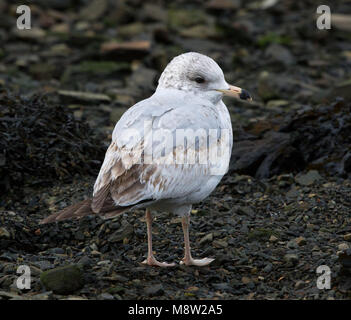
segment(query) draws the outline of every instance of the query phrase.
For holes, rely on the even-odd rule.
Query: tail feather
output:
[[[73,218],[78,219],[88,215],[98,215],[105,219],[109,219],[114,217],[130,209],[135,208],[143,207],[150,204],[155,200],[151,199],[146,199],[139,202],[135,204],[124,206],[117,206],[114,201],[110,195],[104,197],[104,201],[102,205],[99,202],[98,206],[94,206],[94,203],[92,199],[87,199],[78,203],[72,205],[62,210],[47,217],[39,222],[39,224],[45,224],[65,220]]]
[[[97,215],[93,211],[91,207],[92,199],[88,199],[72,205],[62,210],[47,217],[39,222],[39,224],[45,224],[65,220],[74,218],[79,219],[85,216],[90,215]],[[106,210],[101,210],[100,214],[104,218],[111,218],[129,209],[128,207],[119,208],[115,206],[112,206],[108,208],[103,208]]]

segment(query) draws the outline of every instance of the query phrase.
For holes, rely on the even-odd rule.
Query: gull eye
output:
[[[205,81],[205,79],[204,78],[199,76],[200,77],[196,77],[194,80],[198,83],[204,83]]]

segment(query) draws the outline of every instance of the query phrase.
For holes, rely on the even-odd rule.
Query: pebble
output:
[[[278,241],[278,238],[276,236],[272,235],[271,235],[269,239],[269,243],[270,242],[274,243]]]
[[[304,186],[309,186],[313,184],[322,178],[317,170],[311,170],[304,174],[300,174],[296,176],[295,181],[301,185]]]
[[[224,248],[228,247],[228,242],[226,240],[222,239],[217,239],[219,240],[214,240],[213,242],[213,246],[216,248]]]
[[[284,257],[284,261],[285,261],[289,264],[293,265],[297,265],[297,264],[299,260],[299,258],[297,254],[286,254]]]
[[[100,256],[101,254],[102,253],[96,250],[92,250],[91,254],[94,256]]]
[[[268,57],[274,59],[274,61],[281,63],[287,66],[291,65],[295,63],[295,59],[289,49],[281,45],[277,44],[273,43],[275,44],[272,44],[266,49],[265,54]]]
[[[84,286],[84,279],[83,274],[80,268],[75,265],[70,265],[66,266],[60,267],[46,271],[41,274],[40,279],[44,286],[49,290],[59,294],[67,294],[72,293],[77,290]]]
[[[200,239],[199,243],[200,245],[205,243],[213,241],[213,233],[210,233],[204,236],[204,237]]]
[[[306,239],[303,237],[301,236],[295,239],[295,240],[298,245],[298,246],[302,246],[306,244]]]
[[[345,243],[340,243],[338,246],[338,250],[343,251],[345,251],[349,249],[349,247],[350,249],[349,244]]]
[[[247,277],[242,277],[242,283],[244,284],[248,284],[252,282],[252,279]]]
[[[83,256],[78,262],[78,264],[79,264],[85,267],[92,265],[95,262],[92,259],[87,256]]]
[[[305,282],[301,280],[300,280],[295,283],[295,287],[298,291],[299,290],[305,287]]]
[[[287,244],[287,247],[290,249],[297,249],[298,247],[298,245],[295,239],[292,239],[294,240],[290,240]]]
[[[217,290],[227,291],[231,291],[232,290],[231,286],[227,283],[215,283],[211,285]]]
[[[158,296],[163,294],[164,292],[164,290],[162,284],[157,284],[155,285],[149,286],[145,288],[145,291],[146,295],[151,296]]]
[[[0,230],[0,238],[4,238],[9,239],[11,235],[10,234],[8,230],[3,227],[1,227]]]
[[[32,298],[34,300],[48,300],[52,297],[52,293],[54,292],[50,291],[47,291],[49,292],[44,292],[39,294],[33,295]]]
[[[114,300],[115,298],[114,296],[108,293],[100,293],[102,294],[98,295],[97,299],[100,300]]]
[[[103,265],[107,265],[111,263],[111,261],[109,260],[102,260],[104,261],[100,261],[96,264],[100,266]]]
[[[264,272],[268,273],[272,271],[273,267],[271,263],[270,263],[266,265],[263,270]]]
[[[102,102],[109,103],[111,100],[109,96],[103,94],[99,94],[90,92],[70,91],[66,90],[61,90],[57,92],[59,93],[58,94],[65,99],[67,100],[64,100],[68,102],[70,101],[75,102],[86,103],[90,103],[92,104]]]

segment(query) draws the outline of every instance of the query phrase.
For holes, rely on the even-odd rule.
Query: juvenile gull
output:
[[[149,98],[139,102],[127,110],[115,126],[112,136],[112,141],[106,153],[105,158],[94,186],[93,197],[71,206],[44,219],[41,224],[73,218],[79,218],[91,214],[99,215],[105,218],[111,218],[127,210],[138,208],[146,208],[146,216],[148,243],[148,257],[143,263],[154,266],[166,267],[176,265],[157,261],[153,254],[152,245],[152,220],[151,209],[171,212],[181,217],[184,235],[185,255],[181,262],[187,265],[206,266],[214,260],[210,258],[192,259],[189,240],[189,224],[192,205],[205,199],[215,188],[228,170],[233,140],[230,115],[222,99],[223,95],[238,97],[245,100],[252,99],[246,90],[228,84],[225,80],[222,70],[214,60],[200,53],[190,52],[175,57],[167,66],[161,76],[155,93]],[[183,134],[179,140],[179,133]]]

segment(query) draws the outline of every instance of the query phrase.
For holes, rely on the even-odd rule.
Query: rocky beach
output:
[[[318,1],[266,0],[153,1],[131,0],[120,1],[100,0],[45,0],[26,1],[31,10],[31,30],[19,30],[16,26],[17,15],[15,1],[0,0],[0,300],[72,300],[179,299],[346,300],[351,298],[351,3],[346,0],[327,1],[333,17],[331,29],[319,30],[316,25]],[[38,225],[41,219],[75,202],[89,198],[116,123],[129,107],[153,93],[162,70],[174,56],[189,51],[196,51],[210,56],[221,66],[228,82],[251,91],[253,102],[225,99],[231,115],[234,137],[234,147],[229,171],[211,196],[193,208],[190,234],[194,256],[216,258],[212,264],[203,268],[180,265],[165,269],[141,265],[147,254],[146,224],[143,210],[130,211],[107,221],[93,215],[80,220]],[[154,248],[160,261],[180,261],[183,256],[183,236],[180,217],[159,211],[154,220]],[[20,289],[16,286],[17,268],[21,265],[30,266],[31,289]],[[331,273],[330,288],[317,288],[319,266],[327,266]]]

